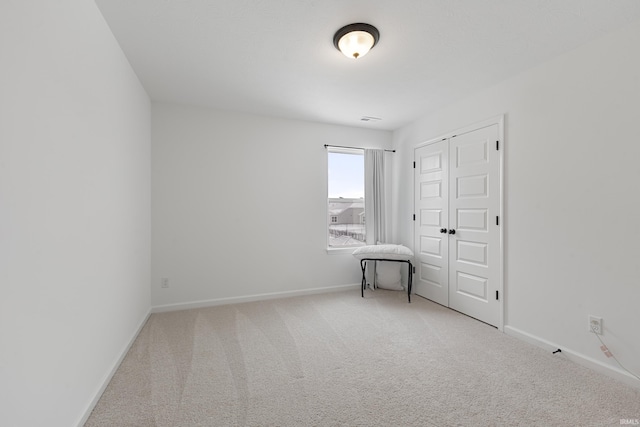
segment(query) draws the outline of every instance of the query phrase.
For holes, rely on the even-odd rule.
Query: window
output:
[[[366,239],[364,205],[364,156],[361,150],[331,149],[328,154],[328,248],[339,248],[361,246],[365,244]]]

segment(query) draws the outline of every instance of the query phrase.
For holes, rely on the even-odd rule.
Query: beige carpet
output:
[[[357,291],[325,294],[152,315],[88,420],[85,426],[508,426],[620,426],[620,419],[640,419],[640,391],[568,361],[561,355],[554,355],[506,335],[482,323],[415,296],[409,305],[403,292],[375,290],[362,299]]]

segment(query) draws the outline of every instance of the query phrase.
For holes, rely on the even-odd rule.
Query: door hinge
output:
[[[499,141],[496,141],[496,150],[499,150]]]
[[[499,300],[499,292],[500,291],[496,290],[496,300]]]
[[[412,273],[415,274],[416,273],[416,269],[414,265],[412,268]]]
[[[414,170],[416,167],[416,163],[414,160],[413,165]]]
[[[413,221],[417,220],[416,219],[416,215],[414,213],[413,215]]]
[[[496,224],[498,227],[499,223],[499,216],[496,216]]]

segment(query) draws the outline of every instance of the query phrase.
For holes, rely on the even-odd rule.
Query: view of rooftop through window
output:
[[[364,202],[364,157],[362,152],[336,152],[328,151],[328,223],[329,247],[344,247],[364,245],[366,240]]]

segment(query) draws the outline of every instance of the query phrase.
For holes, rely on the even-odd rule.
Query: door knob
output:
[[[455,229],[450,229],[449,232],[449,234],[453,234],[452,235],[456,233]]]
[[[440,233],[447,233],[447,229],[445,228],[441,228],[440,231]]]

